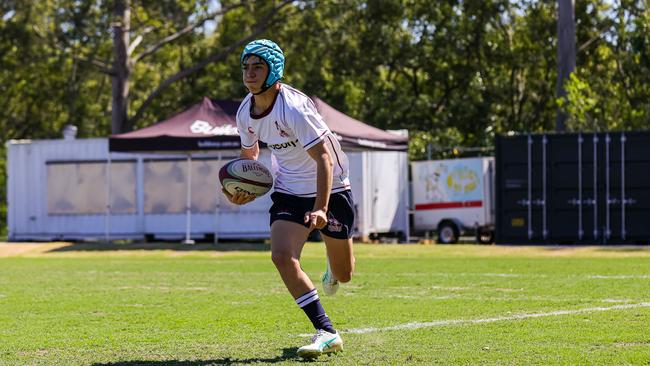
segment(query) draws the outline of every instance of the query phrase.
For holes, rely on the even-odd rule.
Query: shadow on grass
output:
[[[608,252],[627,252],[646,251],[650,250],[650,246],[646,244],[559,244],[555,245],[548,245],[540,246],[543,250],[550,251],[556,251],[569,250],[582,249],[589,248],[590,250]]]
[[[640,245],[635,245],[633,246],[627,245],[620,247],[601,247],[597,249],[596,250],[596,251],[603,252],[650,252],[650,245],[646,244],[638,244]]]
[[[60,252],[91,251],[154,251],[161,250],[184,251],[214,251],[218,252],[223,251],[270,251],[270,245],[263,242],[227,242],[214,244],[210,243],[185,244],[179,243],[162,242],[142,243],[93,243],[79,242],[53,249],[47,252],[55,253]]]
[[[293,347],[291,348],[284,348],[281,355],[273,358],[256,358],[240,359],[227,357],[219,359],[205,360],[196,360],[192,361],[188,360],[183,361],[177,360],[147,361],[122,361],[106,363],[95,363],[91,366],[199,366],[222,365],[252,364],[263,363],[277,363],[291,360],[300,361],[296,354],[297,348]]]

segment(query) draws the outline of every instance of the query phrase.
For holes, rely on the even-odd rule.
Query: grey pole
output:
[[[190,236],[191,226],[191,192],[192,192],[191,188],[192,178],[191,180],[192,172],[192,165],[191,154],[187,153],[187,188],[186,193],[187,191],[186,202],[186,232],[185,239],[182,244],[195,244],[194,240],[192,240]]]
[[[575,37],[574,4],[574,0],[558,0],[558,16],[557,27],[558,47],[557,51],[558,63],[557,86],[557,98],[566,98],[566,91],[564,87],[564,83],[575,69],[576,64]],[[557,108],[556,129],[559,132],[565,131],[567,115],[561,108]]]
[[[105,243],[110,243],[110,229],[111,207],[111,153],[109,150],[107,161],[107,169],[106,180],[107,184],[106,197],[106,206],[105,227]]]

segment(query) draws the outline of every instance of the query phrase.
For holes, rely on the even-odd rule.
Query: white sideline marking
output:
[[[629,303],[634,301],[635,300],[627,299],[602,299],[599,301],[609,303]]]
[[[509,273],[469,273],[465,272],[455,273],[442,272],[434,273],[405,272],[394,275],[397,277],[491,277],[514,278],[522,277],[529,278],[547,278],[552,276],[544,274],[531,274]],[[595,274],[593,275],[571,275],[570,277],[575,278],[602,279],[650,279],[650,274],[626,275],[603,275]],[[363,275],[367,276],[372,274],[364,273]],[[377,274],[378,276],[385,274]]]
[[[459,277],[463,276],[474,277],[472,276],[481,277],[548,277],[547,275],[541,274],[529,274],[507,273],[474,273],[458,272],[460,273],[440,272],[433,273],[425,272],[427,273],[419,272],[402,272],[394,276],[409,277]],[[371,276],[375,274],[369,273],[364,273],[365,276],[369,275]],[[376,274],[379,276],[385,274]]]
[[[465,296],[454,294],[450,295],[432,296],[427,296],[422,294],[416,295],[388,295],[384,297],[389,298],[409,299],[426,300],[447,300],[452,299],[456,300],[477,301],[491,301],[512,302],[535,301],[558,302],[576,302],[583,301],[584,297],[556,297],[534,296],[516,296],[512,297],[480,296]],[[609,303],[633,303],[639,299],[593,299],[591,301]],[[346,296],[350,296],[347,293]]]
[[[431,322],[415,322],[379,328],[374,327],[344,330],[340,333],[355,334],[363,334],[399,330],[413,330],[417,329],[451,325],[474,324],[478,324],[517,320],[555,316],[581,314],[583,313],[608,311],[650,307],[650,302],[642,302],[644,303],[618,305],[607,307],[598,307],[570,310],[561,310],[544,313],[538,313],[522,314],[489,318],[444,320]],[[312,334],[302,334],[298,336],[305,337],[312,336]]]
[[[650,275],[590,275],[592,276],[588,276],[588,278],[593,279],[650,279]]]

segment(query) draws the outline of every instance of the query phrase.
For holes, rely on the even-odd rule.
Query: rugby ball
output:
[[[230,161],[223,166],[219,172],[219,179],[223,188],[231,194],[241,191],[260,197],[268,192],[273,185],[273,178],[271,172],[262,164],[255,160],[241,158]]]

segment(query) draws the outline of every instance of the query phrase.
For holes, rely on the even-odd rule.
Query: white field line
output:
[[[470,319],[459,319],[445,320],[430,322],[414,322],[379,328],[375,327],[343,330],[340,333],[355,334],[363,334],[399,330],[411,330],[443,326],[471,324],[479,324],[518,320],[526,319],[578,314],[594,312],[599,312],[617,310],[622,310],[640,308],[646,308],[650,307],[650,302],[642,302],[644,303],[618,305],[607,307],[597,307],[569,310],[559,310],[550,312],[542,313],[519,314],[515,315],[488,318]],[[311,336],[311,334],[302,334],[298,336],[304,337]]]
[[[445,272],[431,273],[407,272],[400,273],[391,275],[397,277],[491,277],[514,278],[548,278],[553,276],[543,274],[531,274],[509,273],[468,273],[464,272],[458,273],[449,273]],[[594,274],[592,275],[558,275],[558,277],[582,278],[593,279],[650,279],[650,274],[626,275],[604,275]],[[375,275],[380,276],[387,276],[383,273],[374,274],[370,273],[364,273],[363,276],[371,276]]]
[[[523,302],[529,301],[562,302],[576,302],[583,301],[584,297],[556,297],[534,296],[497,297],[465,296],[454,294],[450,295],[428,296],[422,294],[414,295],[400,295],[398,294],[385,296],[385,298],[411,299],[424,300],[451,300],[480,301]],[[594,299],[591,301],[607,303],[632,303],[639,300],[631,299]]]
[[[392,275],[398,277],[462,277],[466,276],[471,277],[548,277],[547,275],[541,274],[529,274],[507,273],[470,273],[462,272],[458,273],[440,272],[433,273],[425,272],[403,272]],[[363,273],[363,275],[368,276],[386,276],[386,273]]]
[[[592,276],[588,276],[588,278],[593,279],[650,279],[650,275],[590,275]]]

